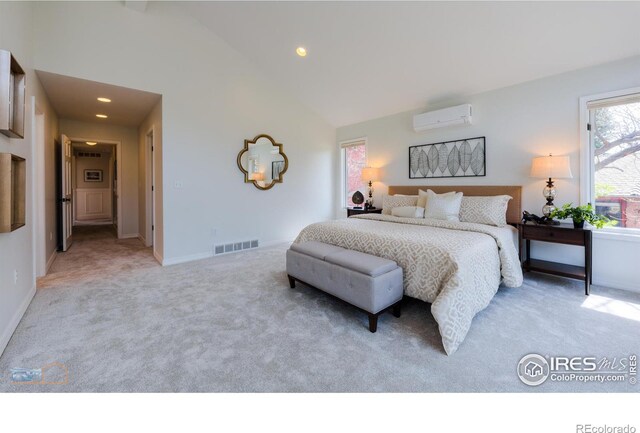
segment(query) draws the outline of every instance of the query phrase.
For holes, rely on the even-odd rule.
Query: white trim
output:
[[[163,262],[163,258],[161,254],[154,249],[153,252],[154,258],[163,266],[164,266]]]
[[[45,275],[48,274],[51,267],[57,257],[57,251],[53,251],[46,264],[46,268]]]
[[[593,230],[593,235],[594,239],[602,239],[620,241],[640,243],[640,234],[635,230],[631,233],[618,232],[607,230]]]
[[[210,258],[214,257],[213,251],[207,252],[173,258],[167,259],[161,261],[162,266],[167,266]],[[248,252],[285,244],[290,245],[294,241],[291,239],[281,240],[276,240],[263,243],[259,247],[230,252],[217,255],[217,257],[227,256],[236,253]],[[159,257],[154,253],[154,255],[159,261]]]
[[[249,251],[258,249],[263,248],[273,247],[273,246],[285,244],[289,244],[289,245],[293,243],[295,239],[280,239],[282,240],[277,240],[266,242],[261,245],[257,248],[250,249],[248,250],[243,250],[245,251]]]
[[[640,94],[640,87],[631,88],[580,97],[580,122],[579,126],[580,136],[580,204],[586,204],[592,201],[591,193],[593,176],[593,167],[591,153],[590,135],[586,125],[590,123],[589,115],[588,102],[622,97],[636,93]]]
[[[154,250],[156,245],[155,209],[156,199],[155,153],[156,141],[156,128],[154,123],[147,131],[145,135],[145,177],[144,181],[145,187],[145,226],[143,231],[145,234],[145,246],[153,246]],[[153,152],[151,149],[152,145],[154,148]],[[151,140],[148,139],[151,135]],[[147,238],[150,243],[147,243]],[[153,186],[153,192],[151,189]],[[153,231],[151,227],[154,227]]]
[[[131,233],[129,234],[123,234],[118,236],[118,239],[124,239],[139,238],[140,236],[140,234],[136,233]]]
[[[637,284],[629,283],[628,281],[622,280],[600,279],[594,276],[593,285],[622,290],[638,293],[640,293],[640,286]]]
[[[36,292],[36,287],[35,285],[26,293],[25,297],[17,310],[0,336],[0,357],[8,345],[8,344],[12,336],[20,322],[23,316],[30,304]]]
[[[33,252],[35,276],[44,276],[47,271],[46,263],[47,256],[46,211],[45,189],[46,183],[45,175],[46,133],[46,122],[45,113],[40,107],[35,96],[32,96],[32,113],[32,136],[33,174],[31,178],[33,182],[31,189],[32,193],[33,225]]]
[[[210,251],[206,252],[189,255],[172,258],[162,260],[161,265],[166,266],[199,260],[213,257],[213,253]]]
[[[365,136],[357,138],[341,141],[340,140],[339,145],[340,149],[352,146],[359,145],[363,142],[364,142],[365,146],[367,141],[368,136]]]

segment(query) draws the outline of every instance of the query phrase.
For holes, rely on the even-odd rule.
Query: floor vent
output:
[[[219,255],[224,254],[241,251],[243,250],[256,248],[260,245],[258,240],[249,240],[251,241],[233,242],[233,243],[214,245],[214,255]]]

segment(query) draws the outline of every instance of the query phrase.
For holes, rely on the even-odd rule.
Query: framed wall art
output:
[[[409,179],[423,178],[466,177],[486,176],[486,148],[485,137],[475,137],[461,140],[419,145],[409,147]]]
[[[103,170],[95,169],[85,169],[84,172],[84,181],[87,182],[102,182],[103,180]]]

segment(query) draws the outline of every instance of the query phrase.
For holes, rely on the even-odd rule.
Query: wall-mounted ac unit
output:
[[[413,126],[415,131],[419,132],[431,129],[451,126],[455,125],[468,124],[472,124],[472,107],[470,103],[457,106],[416,115],[413,118]]]

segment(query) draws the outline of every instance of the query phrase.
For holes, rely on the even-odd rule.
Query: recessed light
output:
[[[90,146],[93,146],[97,144],[97,142],[95,142],[87,141],[86,144]]]
[[[307,50],[303,47],[298,47],[296,50],[297,55],[299,55],[301,57],[305,57],[307,54]]]
[[[96,114],[96,117],[104,119],[108,118],[108,116],[104,114]]]
[[[98,97],[97,99],[98,101],[107,103],[111,102],[111,99],[103,97]]]

